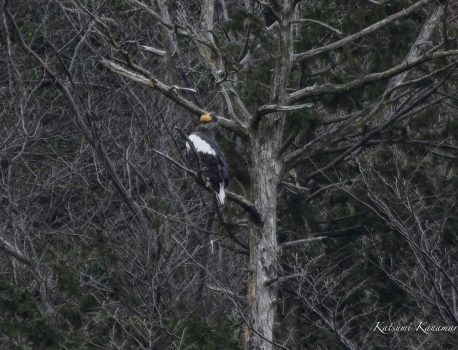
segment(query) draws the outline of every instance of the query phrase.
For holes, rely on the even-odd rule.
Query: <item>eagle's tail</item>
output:
[[[216,193],[218,200],[222,205],[224,204],[225,196],[225,192],[224,183],[220,183],[220,187],[219,192]]]

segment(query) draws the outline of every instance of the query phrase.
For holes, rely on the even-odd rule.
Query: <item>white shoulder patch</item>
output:
[[[195,134],[190,134],[189,139],[193,144],[197,152],[213,155],[215,156],[216,155],[216,151],[205,141]],[[189,145],[187,143],[185,148],[189,149]]]

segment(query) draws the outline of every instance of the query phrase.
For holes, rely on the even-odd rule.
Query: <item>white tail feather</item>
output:
[[[225,196],[225,194],[224,183],[220,183],[220,189],[218,193],[216,193],[216,195],[220,203],[220,204],[224,204]]]

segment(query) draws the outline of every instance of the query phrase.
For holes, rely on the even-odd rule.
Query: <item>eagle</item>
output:
[[[215,116],[208,114],[204,114],[199,119],[200,123],[196,130],[188,136],[188,140],[192,143],[193,147],[186,141],[186,146],[187,156],[190,167],[195,170],[199,170],[199,159],[203,177],[208,181],[215,193],[219,203],[224,204],[226,194],[225,192],[229,182],[227,164],[224,154],[218,144],[214,139],[218,122]]]

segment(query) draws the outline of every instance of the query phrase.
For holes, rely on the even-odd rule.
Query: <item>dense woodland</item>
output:
[[[378,321],[386,325],[458,325],[458,214],[458,93],[458,3],[454,0],[303,0],[0,0],[0,349],[256,349],[458,349],[457,332],[382,332],[373,329]],[[196,128],[200,115],[208,112],[219,117],[217,140],[226,155],[230,177],[227,203],[221,207],[196,173],[190,170],[184,153],[186,136]]]

